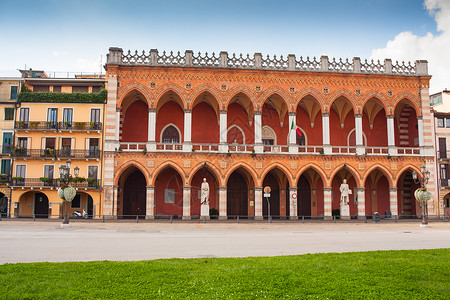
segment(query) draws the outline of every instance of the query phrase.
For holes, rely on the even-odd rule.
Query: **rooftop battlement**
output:
[[[253,56],[240,54],[234,54],[230,55],[226,52],[222,51],[219,55],[205,53],[203,56],[200,52],[195,55],[192,50],[186,50],[184,54],[164,51],[160,54],[157,49],[153,49],[148,52],[142,51],[140,54],[137,50],[133,53],[129,49],[125,54],[121,48],[110,47],[107,57],[107,65],[140,66],[186,67],[201,68],[236,69],[261,70],[294,71],[299,72],[319,72],[342,73],[367,74],[399,75],[404,76],[428,76],[428,64],[426,60],[417,60],[413,63],[409,62],[399,62],[397,61],[393,64],[391,59],[385,59],[382,64],[380,61],[368,60],[361,61],[360,57],[355,57],[351,60],[347,59],[336,58],[330,59],[326,56],[321,56],[320,59],[300,56],[298,59],[294,54],[290,54],[286,57],[268,56],[264,57],[261,53],[255,53]]]

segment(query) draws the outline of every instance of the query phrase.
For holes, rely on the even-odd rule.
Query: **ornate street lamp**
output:
[[[415,171],[412,172],[412,175],[413,179],[416,184],[420,184],[420,188],[417,189],[414,193],[415,198],[418,202],[422,203],[423,212],[422,215],[422,226],[427,226],[428,224],[427,220],[428,214],[427,207],[427,203],[431,198],[432,195],[430,191],[429,192],[425,186],[428,182],[430,177],[430,172],[427,170],[425,165],[421,165],[421,171],[422,175],[421,178],[418,178],[418,173]]]
[[[65,165],[60,165],[59,172],[62,183],[60,188],[58,188],[58,194],[61,199],[65,202],[65,214],[64,219],[62,224],[69,224],[69,219],[67,213],[67,203],[72,201],[76,194],[76,190],[70,185],[71,171],[71,161],[67,160]],[[75,178],[79,176],[79,168],[75,166],[74,171]]]

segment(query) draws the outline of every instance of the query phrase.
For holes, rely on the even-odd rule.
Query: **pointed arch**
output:
[[[227,183],[229,178],[233,172],[240,168],[241,168],[248,172],[252,178],[254,185],[256,186],[258,177],[256,173],[252,167],[248,164],[244,162],[239,162],[230,167],[229,169],[226,173],[224,177],[224,181],[225,185]]]
[[[260,179],[259,186],[262,186],[265,176],[271,171],[278,168],[286,177],[290,186],[295,186],[295,184],[293,181],[293,177],[291,173],[288,169],[288,168],[281,164],[275,162],[266,167],[261,174]]]
[[[168,123],[161,129],[160,136],[160,142],[164,143],[164,138],[163,140],[164,132],[165,130],[171,126],[175,128],[178,133],[178,137],[179,141],[178,143],[181,143],[182,137],[181,130],[173,123]]]
[[[345,89],[339,89],[327,97],[328,101],[329,99],[328,110],[332,109],[331,108],[331,106],[339,97],[343,97],[347,99],[350,103],[353,109],[354,114],[356,114],[358,113],[357,108],[357,102],[352,93],[349,91]]]
[[[116,171],[115,169],[114,185],[119,185],[119,180],[122,175],[128,168],[132,167],[136,167],[144,176],[145,177],[147,186],[151,185],[150,184],[150,180],[151,176],[148,171],[146,167],[144,166],[139,162],[135,160],[131,160],[120,166]]]
[[[254,94],[248,87],[240,85],[233,88],[229,91],[228,90],[225,107],[227,110],[231,101],[237,94],[242,93],[247,96],[250,100],[251,106],[252,104],[253,111],[256,110],[257,105],[257,101],[255,96],[254,95]]]
[[[118,94],[117,99],[119,99],[118,104],[117,102],[117,107],[121,107],[123,101],[125,97],[133,91],[136,91],[143,95],[144,98],[147,103],[148,106],[150,107],[152,103],[149,99],[149,96],[152,94],[148,88],[144,85],[138,82],[133,82],[121,88],[119,93]]]
[[[363,186],[365,186],[367,179],[370,173],[376,170],[379,170],[387,179],[389,184],[389,188],[395,187],[393,185],[393,179],[392,175],[386,167],[380,164],[376,164],[374,165],[373,165],[367,169],[363,176],[362,185]]]
[[[401,92],[397,95],[396,96],[393,101],[393,105],[392,105],[394,113],[399,103],[400,103],[405,100],[411,107],[413,107],[416,113],[416,116],[420,116],[422,115],[421,108],[416,103],[420,103],[420,99],[419,99],[411,93],[406,91],[402,91],[404,92]]]
[[[290,104],[294,101],[292,101],[292,97],[287,93],[285,91],[282,87],[274,86],[267,89],[263,92],[259,98],[260,98],[260,102],[261,110],[263,105],[269,97],[275,94],[279,96],[287,106],[287,111],[289,112],[294,111],[292,105]]]
[[[187,102],[190,110],[191,109],[192,109],[194,105],[194,101],[204,92],[208,92],[209,93],[214,97],[216,101],[218,106],[218,110],[220,110],[224,109],[223,100],[220,93],[219,92],[214,86],[207,84],[203,84],[198,87],[191,93],[190,97],[187,98]]]
[[[152,172],[151,183],[152,186],[156,186],[156,179],[160,173],[164,171],[166,168],[170,167],[174,169],[179,175],[182,179],[184,182],[186,178],[186,175],[184,171],[176,162],[170,161],[166,161],[160,165]]]
[[[183,110],[187,109],[188,105],[184,96],[185,94],[184,89],[180,86],[176,84],[171,83],[167,83],[156,90],[155,95],[155,99],[156,99],[151,108],[156,108],[163,95],[167,92],[171,91],[178,95],[181,100],[183,106],[182,108]]]
[[[362,103],[361,105],[363,109],[366,104],[370,99],[375,98],[379,104],[383,107],[387,115],[388,111],[388,109],[386,95],[376,90],[371,90],[367,92],[362,96]]]
[[[418,174],[418,176],[422,176],[420,175],[422,174],[420,168],[417,167],[413,165],[409,164],[404,166],[399,170],[394,178],[395,187],[399,186],[398,185],[398,181],[402,174],[408,170],[408,169],[412,171],[416,171]]]
[[[324,101],[326,99],[324,99],[319,91],[315,89],[311,88],[307,88],[303,90],[296,96],[295,101],[294,109],[296,109],[302,99],[308,96],[310,96],[316,100],[320,107],[320,109],[323,113],[324,111],[324,105],[323,107]]]
[[[303,174],[304,173],[309,169],[311,169],[317,172],[321,178],[321,179],[324,184],[328,181],[326,180],[327,178],[326,173],[317,165],[313,163],[307,163],[300,168],[295,175],[295,182],[299,182],[298,181]]]
[[[356,169],[352,166],[345,163],[342,163],[333,170],[329,177],[329,181],[327,181],[327,186],[331,186],[333,180],[337,173],[339,173],[341,170],[346,169],[354,178],[357,185],[357,187],[362,187],[361,184],[361,177]]]
[[[196,174],[201,168],[206,167],[213,175],[217,181],[218,185],[221,186],[225,186],[223,182],[223,177],[218,167],[211,163],[203,162],[202,162],[193,167],[189,175],[188,174],[187,185],[191,185],[193,179]]]

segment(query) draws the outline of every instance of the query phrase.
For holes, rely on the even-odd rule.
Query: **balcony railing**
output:
[[[437,153],[438,155],[438,159],[450,159],[450,151],[438,151]]]
[[[191,143],[187,144],[179,143],[156,143],[156,147],[156,152],[181,152],[186,151],[210,153],[223,153],[225,148],[226,153],[271,154],[312,155],[323,155],[327,152],[325,147],[321,145],[307,145],[303,146],[293,145],[263,145],[229,144],[224,146],[217,144],[201,144]],[[420,148],[404,147],[405,148],[393,147],[391,150],[387,147],[367,147],[361,146],[361,155],[378,156],[407,156],[420,155]],[[120,142],[120,148],[115,151],[134,152],[145,152],[150,149],[155,149],[155,148],[147,148],[147,143]],[[331,153],[326,155],[355,155],[360,153],[355,146],[328,146]],[[182,147],[190,144],[191,147]]]
[[[43,180],[39,178],[28,178],[12,177],[11,181],[11,186],[16,187],[51,187],[55,188],[61,186],[63,182],[57,179],[51,179],[53,178]],[[101,181],[102,180],[98,179],[91,180],[82,182],[70,182],[70,185],[75,188],[93,188],[98,189],[101,185]]]
[[[440,186],[443,187],[449,187],[449,180],[447,179],[440,179]]]
[[[86,150],[64,149],[57,150],[55,149],[32,149],[14,148],[11,154],[12,157],[21,158],[47,158],[51,159],[56,158],[100,158],[101,151],[97,149],[98,150]]]
[[[45,131],[49,130],[70,131],[87,131],[91,130],[96,131],[102,130],[102,122],[63,122],[41,121],[16,121],[13,129],[22,130],[28,130]]]

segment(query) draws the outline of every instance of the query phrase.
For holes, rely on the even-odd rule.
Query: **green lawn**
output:
[[[131,299],[172,298],[208,299],[229,298],[251,299],[256,298],[288,299],[309,298],[353,299],[357,298],[378,299],[450,299],[450,249],[434,250],[404,251],[386,251],[334,254],[314,254],[297,256],[250,258],[173,259],[135,262],[107,262],[8,264],[0,266],[0,299],[26,299],[45,298],[49,299],[88,298],[127,298]]]

